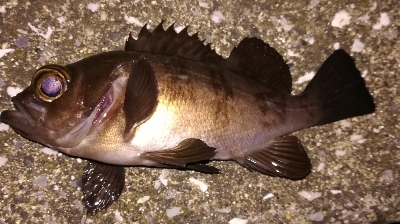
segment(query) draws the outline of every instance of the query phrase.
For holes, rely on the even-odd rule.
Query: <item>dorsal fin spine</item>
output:
[[[223,67],[235,72],[252,77],[285,94],[291,94],[292,81],[289,69],[282,56],[277,51],[261,40],[254,38],[244,38],[232,51],[229,57],[225,59],[220,56],[211,48],[209,43],[204,46],[204,41],[201,41],[196,33],[191,36],[188,33],[188,27],[186,27],[178,33],[174,30],[174,23],[165,30],[163,27],[164,20],[151,32],[143,25],[136,41],[132,38],[131,33],[126,42],[125,50],[167,55]]]

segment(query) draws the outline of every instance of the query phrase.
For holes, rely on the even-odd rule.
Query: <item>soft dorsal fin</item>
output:
[[[145,24],[142,28],[136,41],[130,34],[125,45],[125,51],[132,51],[162,54],[176,56],[191,60],[216,64],[220,64],[224,59],[213,50],[211,49],[210,44],[204,45],[203,41],[200,41],[197,33],[191,36],[190,36],[187,31],[188,26],[178,33],[174,30],[174,24],[165,30],[162,25],[165,22],[163,21],[151,32],[146,28]]]
[[[281,55],[273,48],[263,41],[254,37],[252,38],[246,38],[241,41],[238,46],[233,49],[230,55],[225,62],[226,67],[242,73],[253,77],[282,93],[291,94],[292,82],[290,71],[288,66]]]
[[[290,71],[282,56],[273,48],[261,40],[256,38],[246,38],[241,41],[238,46],[234,48],[228,58],[224,59],[213,50],[211,49],[210,44],[204,45],[203,41],[199,40],[197,33],[189,37],[187,30],[188,26],[178,33],[174,30],[173,24],[165,30],[162,25],[165,22],[163,21],[151,32],[143,25],[136,41],[130,34],[125,45],[125,51],[135,51],[139,52],[161,54],[175,56],[182,58],[221,66],[254,78],[262,82],[280,92],[287,94],[291,94],[292,83]]]

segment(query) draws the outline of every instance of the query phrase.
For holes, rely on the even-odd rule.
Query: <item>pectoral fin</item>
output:
[[[270,142],[269,145],[262,149],[245,154],[240,158],[235,160],[251,171],[257,171],[266,175],[283,177],[291,179],[300,179],[306,176],[311,170],[311,163],[306,152],[297,137],[293,136],[285,136],[276,139]]]
[[[83,201],[87,209],[87,213],[92,215],[96,213],[101,210],[108,208],[112,203],[118,199],[121,194],[125,183],[124,166],[111,165],[97,162],[90,162],[86,166],[82,178],[82,182],[83,186],[82,189],[84,197]]]
[[[149,152],[141,154],[140,157],[160,163],[170,165],[184,167],[189,163],[194,163],[200,161],[206,160],[210,160],[214,157],[215,153],[215,148],[210,147],[202,141],[198,139],[190,138],[184,140],[175,147],[170,149],[154,152]]]
[[[125,114],[126,122],[124,136],[125,141],[129,141],[132,136],[132,129],[144,122],[149,118],[156,108],[158,92],[157,83],[154,70],[148,60],[144,58],[140,58],[139,60],[135,62],[133,66],[132,71],[127,82],[124,105],[123,110]]]

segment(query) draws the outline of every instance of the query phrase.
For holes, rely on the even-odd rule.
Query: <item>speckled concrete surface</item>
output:
[[[339,45],[354,57],[376,102],[377,108],[376,113],[296,133],[308,150],[314,166],[312,173],[305,180],[295,181],[270,177],[250,172],[233,162],[213,162],[215,166],[222,170],[222,175],[208,175],[187,171],[167,170],[163,171],[168,184],[157,187],[162,169],[128,168],[126,189],[120,199],[106,211],[94,216],[86,216],[80,202],[82,195],[78,185],[86,161],[43,150],[43,146],[29,141],[16,134],[4,124],[0,124],[0,223],[229,223],[380,223],[400,221],[400,191],[398,185],[400,178],[400,133],[399,118],[400,96],[400,2],[396,0],[376,1],[369,0],[311,1],[208,1],[148,0],[124,1],[119,0],[99,1],[0,0],[0,111],[11,109],[10,94],[29,85],[32,72],[44,63],[66,64],[96,53],[123,48],[125,39],[131,30],[135,37],[140,29],[141,24],[148,23],[153,29],[162,19],[166,19],[166,26],[175,22],[175,27],[190,25],[190,33],[198,31],[200,38],[209,38],[218,53],[228,56],[231,49],[245,36],[257,36],[272,45],[283,55],[292,68],[295,94],[305,87],[307,74],[316,70],[327,56]],[[206,184],[209,188],[204,192],[188,179],[192,177]],[[171,218],[167,216],[166,209],[178,206],[181,213]],[[332,27],[332,22],[338,12],[342,16]],[[143,204],[137,201],[145,196],[150,196]]]

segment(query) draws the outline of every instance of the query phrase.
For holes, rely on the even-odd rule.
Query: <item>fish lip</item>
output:
[[[6,110],[8,111],[3,111],[0,116],[0,121],[7,124],[12,127],[15,131],[23,136],[29,136],[32,131],[33,126],[27,126],[30,125],[28,120],[25,115],[21,112],[16,110],[10,111],[12,110]]]
[[[42,141],[43,138],[47,137],[48,133],[44,130],[30,124],[28,119],[26,115],[22,112],[18,110],[6,110],[8,111],[3,111],[0,116],[1,123],[2,122],[8,124],[15,132],[26,138],[44,145],[51,147],[50,145],[45,142]]]
[[[2,112],[0,118],[0,122],[5,123],[6,123],[12,126],[9,121],[12,119],[17,118],[15,117],[19,118],[26,119],[24,115],[19,111],[15,111],[7,110]]]
[[[24,106],[17,97],[19,96],[14,96],[16,97],[12,97],[11,100],[14,104],[14,105],[17,110],[15,111],[8,111],[11,112],[17,112],[20,114],[13,113],[14,115],[22,118],[22,117],[26,119],[29,122],[30,126],[34,127],[35,126],[35,122],[33,121],[32,117],[26,110]]]
[[[20,133],[21,132],[27,132],[22,129],[21,130],[21,126],[27,127],[28,124],[31,128],[35,126],[34,122],[31,116],[26,110],[23,105],[17,98],[17,96],[11,98],[11,100],[14,104],[16,110],[7,110],[2,112],[0,116],[0,121],[1,123],[5,123],[9,125],[14,129],[18,129]]]

